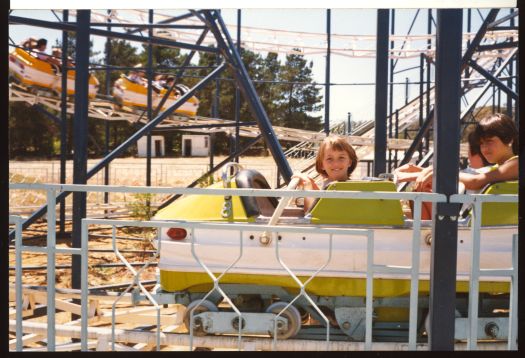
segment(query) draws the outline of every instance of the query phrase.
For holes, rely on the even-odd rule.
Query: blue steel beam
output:
[[[258,123],[260,130],[281,174],[286,182],[290,181],[292,175],[292,171],[279,143],[272,127],[269,119],[250,79],[248,73],[223,21],[221,15],[216,11],[215,15],[209,10],[203,10],[204,20],[214,35],[221,53],[229,63],[236,79],[237,83]]]
[[[233,152],[235,153],[239,150],[240,130],[239,126],[240,122],[240,91],[238,87],[239,86],[235,86],[235,121],[236,125],[235,132],[235,140],[233,144]],[[238,52],[241,53],[241,9],[237,9],[237,42],[236,44]],[[238,163],[239,161],[239,157],[240,156],[236,155],[233,160]]]
[[[458,187],[459,150],[461,98],[461,80],[462,9],[439,9],[437,13],[436,54],[436,99],[434,123],[434,135],[433,192],[444,194],[448,197],[457,193]],[[458,204],[444,203],[433,203],[432,210],[432,235],[430,276],[429,327],[429,346],[432,351],[454,350],[454,341],[456,288],[457,244],[457,220],[459,209]]]
[[[476,71],[482,75],[488,80],[515,100],[518,100],[518,94],[508,87],[502,82],[497,78],[480,66],[475,62],[475,61],[471,60],[468,62],[469,66],[476,70]]]
[[[174,111],[191,98],[195,92],[201,89],[222,72],[227,67],[223,64],[213,71],[196,85],[183,95],[170,107],[163,112],[158,116],[143,127],[107,155],[98,163],[87,172],[87,179],[89,179],[114,159],[120,155],[130,146],[136,143],[138,139],[150,132],[157,125],[165,119]],[[22,223],[22,228],[25,229],[48,211],[45,204]],[[61,200],[69,195],[72,192],[61,192],[56,198],[57,201]],[[9,240],[12,241],[15,233],[13,229],[9,234]]]
[[[77,17],[76,49],[75,58],[76,63],[75,80],[75,96],[74,100],[75,108],[73,126],[74,159],[73,166],[73,184],[87,184],[87,148],[89,93],[88,94],[89,82],[89,68],[90,34],[89,23],[91,14],[91,10],[78,10]],[[86,217],[86,192],[74,192],[73,197],[72,247],[77,248],[81,248],[81,225],[82,219]],[[72,288],[79,289],[81,284],[80,276],[81,270],[81,258],[77,255],[73,255],[72,260]]]
[[[149,26],[148,31],[148,40],[149,40],[147,48],[147,115],[147,122],[151,121],[152,117],[152,107],[153,103],[152,98],[152,87],[153,75],[154,75],[152,67],[152,54],[153,48],[151,42],[153,35],[153,28]],[[151,144],[152,142],[151,137],[151,133],[146,134],[146,186],[151,186]],[[153,10],[150,9],[148,12],[148,19],[150,24],[154,23],[153,22]]]
[[[62,74],[61,83],[62,87],[61,98],[61,113],[60,136],[60,183],[66,183],[66,166],[67,144],[67,72],[68,70],[66,65],[68,61],[68,32],[63,30],[62,35]],[[59,215],[60,219],[59,230],[61,234],[65,234],[65,205],[66,207],[65,200],[59,201],[60,207],[60,211]],[[69,16],[69,11],[64,9],[63,16],[63,21],[67,23]]]
[[[483,22],[478,31],[465,52],[462,58],[462,63],[461,67],[462,71],[467,67],[467,63],[472,57],[472,56],[477,49],[485,35],[488,29],[490,24],[496,19],[498,12],[499,14],[499,9],[491,9],[489,13]]]
[[[49,21],[33,19],[9,15],[9,22],[52,29],[68,31],[77,31],[77,26],[72,24],[58,23]],[[192,50],[214,53],[216,53],[217,49],[205,46],[200,46],[192,44],[184,43],[157,37],[155,37],[150,40],[153,45],[157,45]],[[98,29],[90,29],[90,33],[94,35],[106,37],[122,39],[146,44],[149,42],[148,38],[141,36]]]
[[[386,173],[387,123],[387,104],[388,82],[388,55],[389,25],[389,9],[378,9],[377,14],[376,67],[375,107],[374,146],[374,160],[373,175],[377,176],[382,173]]]
[[[329,115],[330,105],[330,62],[331,56],[330,58],[331,52],[331,10],[327,9],[326,19],[327,37],[327,50],[326,55],[325,78],[325,107],[324,130],[325,133],[328,137],[330,130],[330,119]]]

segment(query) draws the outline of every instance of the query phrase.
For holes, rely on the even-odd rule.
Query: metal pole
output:
[[[60,128],[61,132],[60,149],[60,183],[66,183],[67,149],[67,80],[68,46],[68,35],[67,31],[62,31],[62,78],[61,84],[62,88],[61,97],[61,119]],[[59,214],[60,218],[59,231],[62,236],[65,232],[65,205],[66,207],[65,199],[60,200],[60,212]],[[69,13],[68,10],[64,10],[63,15],[63,22],[69,22],[68,17]]]
[[[238,153],[240,146],[240,130],[239,126],[240,122],[240,92],[238,87],[236,84],[235,89],[235,120],[236,124],[235,133],[234,149],[234,153]],[[236,47],[240,55],[241,51],[241,9],[237,9],[237,42]],[[237,154],[234,158],[234,161],[238,163],[239,161],[239,157]]]
[[[388,76],[388,48],[389,26],[389,11],[386,9],[379,9],[377,12],[377,27],[376,60],[376,80],[375,97],[376,101],[375,106],[375,133],[374,156],[374,166],[373,175],[376,176],[386,171],[386,148],[387,144],[386,131]]]
[[[426,83],[426,116],[428,117],[430,113],[430,100],[431,78],[431,62],[429,58],[426,58],[427,62]],[[428,36],[432,34],[432,9],[428,9],[428,15],[427,32]],[[427,153],[429,149],[430,135],[430,130],[425,137],[425,144]],[[427,48],[431,50],[431,42],[430,37],[427,41]],[[420,156],[421,158],[422,153],[421,151],[423,147],[421,144]]]
[[[330,120],[329,116],[330,104],[330,64],[331,42],[331,10],[327,9],[326,17],[327,45],[326,59],[325,78],[325,105],[324,132],[328,137],[330,130]]]
[[[407,76],[405,79],[405,106],[408,102],[409,94],[409,79]]]
[[[389,86],[389,109],[388,113],[392,119],[393,113],[393,94],[394,88],[393,84],[394,80],[394,72],[395,66],[394,59],[392,58],[390,59]],[[391,9],[390,11],[391,15],[390,34],[394,36],[395,30],[395,9]],[[395,41],[390,41],[390,49],[393,50],[395,45]]]
[[[507,83],[508,89],[509,87],[512,91],[513,89],[513,83],[512,79],[513,73],[513,66],[514,64],[512,60],[508,65],[508,72],[509,78]],[[512,99],[511,97],[508,93],[507,95],[506,112],[509,117],[512,118]],[[514,20],[515,20],[513,16],[510,20],[510,26],[513,27],[515,26]],[[510,14],[514,14],[514,9],[510,9]],[[510,42],[514,42],[514,38],[510,38]]]
[[[423,121],[423,112],[424,104],[423,100],[424,92],[423,88],[425,63],[425,58],[423,53],[421,53],[420,56],[420,71],[419,96],[419,127],[421,128]]]
[[[149,123],[152,119],[152,82],[153,78],[152,63],[152,46],[151,41],[148,42],[147,55],[148,55],[147,60],[147,120]],[[146,186],[151,186],[151,132],[149,132],[146,137]],[[148,13],[148,19],[150,24],[154,23],[153,22],[153,11],[151,8]],[[153,29],[151,26],[148,30],[148,34],[150,41],[153,36]]]
[[[89,74],[88,69],[89,65],[90,43],[90,10],[77,10],[77,17],[76,49],[75,86],[75,109],[73,125],[74,159],[73,184],[87,184],[87,145],[88,123],[88,109],[89,101],[88,94]],[[72,246],[75,248],[81,248],[81,224],[82,220],[86,215],[86,192],[73,192],[73,225]],[[72,260],[72,288],[76,289],[80,289],[80,281],[81,263],[80,259],[77,255],[73,255]]]
[[[457,193],[458,185],[460,118],[461,104],[461,80],[462,9],[439,9],[437,13],[436,58],[436,103],[434,121],[434,141],[433,188],[434,192],[444,194],[448,196]],[[457,217],[459,209],[458,204],[442,203],[434,203],[432,210],[432,231],[430,289],[430,319],[429,346],[430,350],[454,350],[454,344],[457,249]]]
[[[110,121],[105,121],[105,148],[104,155],[107,155],[109,152],[110,130]],[[109,66],[111,63],[111,38],[106,38],[106,55],[105,62],[106,66]],[[109,67],[106,68],[105,74],[106,76],[106,95],[110,96],[111,92],[110,85],[111,87],[110,71]],[[110,172],[109,163],[104,167],[104,184],[109,186],[109,176]],[[109,191],[104,194],[104,203],[107,204],[109,203]],[[107,10],[108,15],[111,13],[111,10]],[[108,22],[111,22],[111,18],[108,17]],[[107,29],[109,31],[112,29],[108,26]]]

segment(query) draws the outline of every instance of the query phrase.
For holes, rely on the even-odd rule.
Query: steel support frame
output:
[[[224,23],[221,15],[217,11],[203,10],[202,12],[205,17],[200,19],[206,22],[210,30],[214,35],[220,52],[228,62],[232,70],[238,86],[243,94],[252,112],[258,123],[261,133],[267,144],[281,174],[286,182],[290,181],[292,175],[292,171],[286,159],[273,129],[271,123],[250,79],[248,73]]]
[[[78,27],[72,24],[58,23],[49,21],[33,19],[17,16],[9,15],[9,22],[52,29],[68,31],[78,31]],[[155,37],[151,41],[152,45],[157,45],[191,50],[195,50],[205,52],[216,53],[217,49],[209,47],[179,42],[163,38]],[[109,31],[100,29],[90,29],[91,35],[101,36],[126,40],[147,44],[149,42],[148,38],[141,36],[118,32]]]
[[[67,79],[68,47],[68,35],[67,31],[62,31],[62,73],[61,86],[62,90],[61,95],[61,112],[60,135],[60,183],[66,184],[66,169],[67,147]],[[66,204],[64,199],[59,202],[60,206],[59,221],[59,231],[61,235],[65,235],[65,216]],[[67,22],[69,18],[69,10],[64,10],[63,14],[63,21]]]
[[[73,179],[73,184],[87,184],[87,143],[88,123],[88,113],[89,99],[88,95],[89,73],[90,29],[89,25],[91,13],[91,10],[78,10],[77,15],[76,51],[75,58],[76,62],[75,81],[75,111],[73,125],[73,142],[74,146]],[[82,221],[86,216],[86,192],[74,192],[73,197],[72,248],[81,248]],[[79,289],[81,284],[81,262],[80,257],[72,256],[72,288]]]
[[[237,153],[240,147],[240,127],[239,129],[240,121],[240,91],[238,87],[239,86],[235,86],[235,121],[236,125],[235,132],[235,136],[233,146],[233,153]],[[236,44],[238,53],[241,54],[241,32],[242,10],[237,8],[237,42]],[[239,163],[239,156],[235,155],[233,159],[235,162]]]
[[[499,9],[491,9],[489,13],[486,18],[485,18],[476,35],[472,41],[469,41],[467,48],[461,60],[461,71],[468,71],[469,67],[469,61],[471,60],[472,56],[478,48],[480,43],[485,35],[489,28],[490,23],[494,21],[497,16]],[[429,112],[429,83],[427,85],[427,117]],[[428,68],[427,80],[429,81],[430,72],[430,68]],[[470,111],[470,110],[465,112],[465,115],[461,117],[461,121]],[[427,58],[428,67],[430,66],[431,61]],[[418,133],[415,138],[423,138]],[[498,70],[496,76],[502,71]],[[471,104],[470,108],[472,108],[475,103]],[[420,114],[422,111],[420,108]],[[420,132],[422,129],[420,127]],[[429,151],[430,153],[434,151]],[[420,162],[422,159],[420,157]],[[420,72],[423,73],[424,71]]]
[[[518,100],[518,94],[504,84],[504,83],[487,71],[473,60],[472,59],[468,61],[469,66],[485,77],[486,79],[492,83],[499,89],[503,91],[514,100]]]
[[[449,196],[457,193],[458,186],[459,148],[459,138],[461,85],[460,81],[461,75],[462,9],[438,9],[437,14],[436,55],[436,100],[434,126],[434,148],[435,158],[433,166],[433,191]],[[444,203],[434,203],[432,214],[432,241],[431,250],[429,319],[429,348],[434,351],[453,350],[454,344],[457,249],[457,220],[459,209],[458,204]]]
[[[328,136],[330,132],[330,114],[329,116],[330,108],[330,82],[331,48],[331,10],[327,8],[326,13],[326,21],[327,43],[326,61],[325,68],[325,104],[324,127],[324,133]]]
[[[375,134],[374,151],[374,166],[373,175],[377,176],[382,173],[386,173],[386,157],[387,139],[386,135],[387,129],[387,104],[388,82],[388,55],[389,25],[389,9],[379,9],[377,12],[377,31],[376,54],[376,76],[375,99],[375,125],[374,130]]]

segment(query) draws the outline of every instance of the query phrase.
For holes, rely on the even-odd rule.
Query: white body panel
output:
[[[279,243],[279,255],[283,262],[297,275],[311,275],[330,260],[327,266],[318,275],[322,277],[365,277],[367,265],[367,244],[365,236],[334,235],[332,241],[332,256],[329,260],[329,236],[318,234],[282,233]],[[242,232],[242,256],[240,246],[240,231],[232,231],[195,229],[195,252],[199,259],[213,272],[223,272],[240,256],[239,260],[228,272],[235,273],[288,275],[276,257],[275,236],[269,246],[262,246],[259,241],[262,231]],[[409,228],[392,229],[374,229],[374,264],[407,267],[411,266],[411,258],[413,230]],[[514,226],[506,228],[489,228],[481,230],[481,249],[480,268],[485,269],[499,269],[511,267],[512,235],[518,231]],[[192,254],[191,236],[182,241],[173,241],[167,237],[165,228],[161,234],[163,238],[159,266],[161,270],[184,272],[205,272]],[[458,280],[467,281],[470,274],[472,234],[470,228],[459,229],[458,242],[458,263],[457,270]],[[429,279],[431,255],[431,246],[426,243],[424,238],[431,230],[423,229],[420,238],[420,279]],[[375,274],[374,277],[384,277],[409,278],[409,275]],[[491,281],[497,281],[497,278],[491,277]]]

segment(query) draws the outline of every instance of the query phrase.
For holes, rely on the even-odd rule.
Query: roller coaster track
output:
[[[183,131],[208,133],[223,132],[231,132],[236,121],[198,116],[191,117],[179,115],[171,115],[156,127],[158,129],[170,129]],[[88,116],[92,118],[113,121],[125,121],[131,123],[137,123],[146,124],[147,120],[146,116],[134,112],[130,109],[116,109],[112,102],[105,100],[96,99],[90,101],[88,109]],[[29,105],[35,105],[39,104],[57,111],[61,111],[61,100],[51,95],[41,95],[40,92],[34,93],[19,85],[12,83],[9,87],[9,102],[23,102]],[[317,143],[323,140],[325,136],[324,133],[300,129],[272,126],[279,140],[284,141],[309,142]],[[256,126],[244,126],[240,125],[240,136],[254,138],[260,134],[260,129]],[[373,146],[373,138],[363,138],[356,136],[350,138],[353,145],[360,146]],[[410,141],[393,139],[390,143],[391,149],[406,149],[410,145]],[[67,113],[74,114],[74,104],[68,100],[67,105]],[[194,126],[205,126],[208,125],[213,125],[217,127],[205,128],[187,128]],[[224,127],[219,126],[223,123]]]

